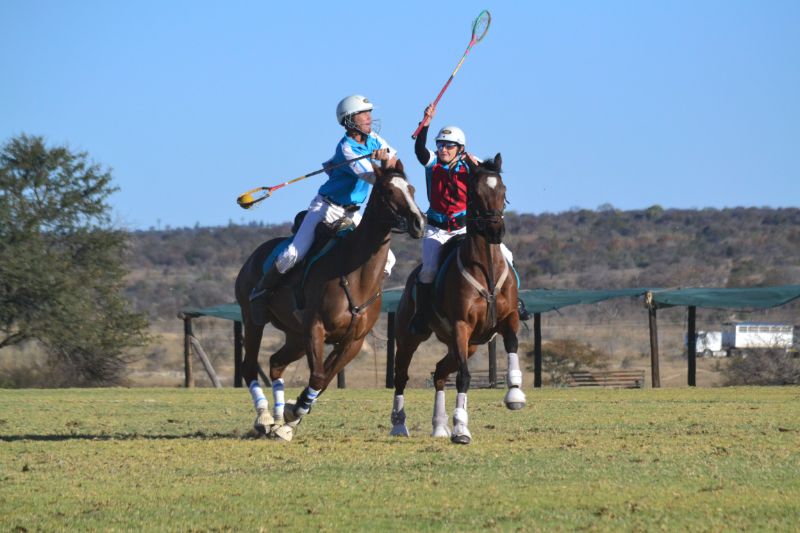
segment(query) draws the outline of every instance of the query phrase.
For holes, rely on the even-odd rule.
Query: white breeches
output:
[[[449,231],[429,225],[426,225],[422,246],[422,266],[418,276],[418,280],[423,283],[433,283],[440,264],[441,247],[454,236],[466,233],[466,227],[453,231]],[[513,253],[501,242],[501,251],[503,255],[509,263],[513,264]]]
[[[276,267],[279,272],[285,273],[304,258],[313,243],[316,225],[321,222],[330,226],[345,217],[350,218],[356,226],[361,222],[361,214],[357,211],[348,212],[343,207],[325,202],[322,196],[317,195],[312,201],[302,222],[292,241],[276,259]],[[389,275],[396,261],[394,254],[390,249],[384,271]]]

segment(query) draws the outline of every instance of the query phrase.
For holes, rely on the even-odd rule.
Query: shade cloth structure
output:
[[[650,314],[652,375],[651,383],[655,386],[660,386],[658,375],[658,359],[656,323],[656,309],[681,306],[689,309],[688,332],[689,385],[695,385],[694,342],[694,321],[696,308],[755,310],[782,306],[800,298],[800,285],[786,285],[784,286],[741,288],[633,288],[598,290],[538,289],[532,290],[520,290],[519,295],[534,316],[534,331],[540,337],[541,314],[574,305],[593,304],[617,298],[642,298]],[[235,321],[238,331],[241,327],[241,314],[238,304],[232,303],[199,308],[189,307],[182,309],[179,316],[188,318],[206,316]],[[402,288],[384,289],[381,310],[392,313],[396,312],[402,293]],[[240,340],[235,340],[236,369],[238,370],[241,356]],[[387,360],[389,352],[393,355],[393,333],[389,333],[391,348],[387,348]],[[536,375],[535,382],[541,384],[541,375]],[[234,383],[239,384],[238,372]],[[387,374],[391,365],[387,362]],[[540,347],[540,339],[535,344]],[[541,365],[536,365],[538,373]],[[387,375],[387,384],[391,381]]]

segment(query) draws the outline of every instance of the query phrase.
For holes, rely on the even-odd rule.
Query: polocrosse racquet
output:
[[[237,198],[237,202],[239,206],[245,209],[249,209],[256,204],[270,197],[273,192],[295,182],[302,180],[321,173],[327,171],[367,158],[372,157],[372,153],[344,161],[331,165],[307,174],[277,185],[269,187],[258,187],[250,190],[244,193]]]
[[[472,28],[472,33],[470,42],[465,52],[449,78],[431,106],[435,108],[441,98],[465,60],[473,45],[481,41],[485,36],[488,31],[491,20],[491,16],[488,10],[484,10],[478,16],[473,23]],[[423,129],[424,118],[412,135],[412,139],[416,139],[419,133]]]

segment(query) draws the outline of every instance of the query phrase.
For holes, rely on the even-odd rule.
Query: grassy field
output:
[[[252,409],[247,390],[177,389],[0,390],[0,531],[66,530],[326,530],[654,530],[796,530],[800,521],[800,388],[770,388],[599,390],[546,389],[528,392],[528,408],[511,413],[502,406],[502,391],[472,391],[469,406],[473,445],[459,446],[429,438],[432,391],[410,390],[405,401],[413,436],[408,439],[388,438],[391,391],[374,390],[333,390],[325,393],[289,444],[251,437]],[[448,394],[448,411],[453,410],[454,392]]]

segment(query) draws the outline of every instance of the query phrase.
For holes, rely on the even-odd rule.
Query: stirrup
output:
[[[517,303],[517,308],[519,319],[525,321],[532,319],[531,315],[526,308],[524,302],[518,298]]]

